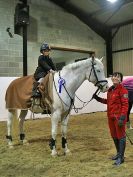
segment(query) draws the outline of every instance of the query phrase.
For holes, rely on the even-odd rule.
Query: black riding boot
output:
[[[126,138],[124,137],[123,139],[122,137],[119,141],[119,156],[115,162],[114,165],[118,166],[124,162],[124,155],[126,144]]]
[[[38,82],[34,82],[36,83],[33,83],[32,96],[33,97],[40,97],[41,95],[38,89],[38,85],[41,83]]]
[[[113,159],[111,160],[116,160],[119,156],[119,140],[117,138],[113,138],[114,143],[116,148],[117,154],[111,158]]]

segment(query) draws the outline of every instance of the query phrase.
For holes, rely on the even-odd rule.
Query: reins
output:
[[[100,88],[97,88],[97,90],[95,91],[95,93],[92,95],[91,99],[88,101],[85,102],[85,101],[83,101],[75,94],[75,96],[78,100],[83,103],[83,106],[81,108],[78,108],[78,109],[82,109],[88,105],[93,100],[93,95],[94,95],[96,94],[99,95],[100,91],[99,91],[100,90]],[[98,92],[99,91],[99,92]],[[97,94],[98,93],[98,94]]]

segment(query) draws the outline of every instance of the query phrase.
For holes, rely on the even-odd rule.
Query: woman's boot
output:
[[[118,166],[124,162],[124,155],[126,144],[126,138],[124,137],[123,139],[122,137],[119,141],[119,156],[115,162],[114,165]]]
[[[116,148],[117,154],[111,158],[113,159],[111,160],[116,160],[119,156],[119,140],[117,138],[113,138],[114,143]]]

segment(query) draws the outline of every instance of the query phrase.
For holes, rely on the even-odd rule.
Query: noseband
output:
[[[93,61],[92,62],[92,67],[90,73],[88,81],[89,80],[90,82],[90,79],[92,71],[93,71],[94,75],[96,79],[96,83],[95,86],[96,86],[100,89],[101,89],[109,82],[106,80],[101,80],[99,81],[95,70],[94,65],[95,65]],[[106,84],[102,85],[100,84],[104,82],[104,83]]]

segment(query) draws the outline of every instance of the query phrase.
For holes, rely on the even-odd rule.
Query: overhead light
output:
[[[112,3],[116,2],[118,0],[106,0]]]

